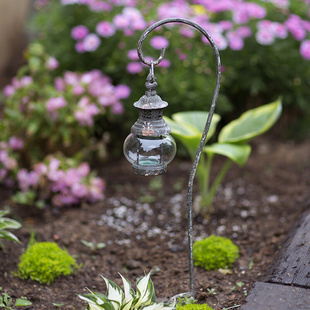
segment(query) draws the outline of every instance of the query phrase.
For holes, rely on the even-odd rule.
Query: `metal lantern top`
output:
[[[162,100],[160,96],[158,96],[155,89],[156,89],[158,85],[155,78],[153,69],[151,68],[149,75],[148,75],[145,83],[147,90],[143,96],[138,101],[134,103],[134,107],[139,108],[139,117],[135,124],[132,126],[131,131],[133,134],[141,136],[156,137],[162,136],[170,133],[171,129],[163,119],[163,109],[168,106],[168,103]]]

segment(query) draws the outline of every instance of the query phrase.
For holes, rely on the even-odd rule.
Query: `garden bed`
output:
[[[33,303],[31,309],[56,309],[56,304],[63,304],[60,309],[86,309],[85,303],[76,296],[87,292],[86,287],[94,291],[105,293],[105,284],[100,274],[120,284],[119,272],[134,283],[136,278],[153,269],[154,273],[152,277],[158,299],[166,299],[176,294],[188,291],[189,270],[188,265],[187,239],[186,187],[191,163],[187,161],[175,160],[169,165],[167,174],[162,177],[143,177],[134,175],[129,164],[122,158],[103,165],[97,169],[106,181],[106,201],[92,205],[83,205],[79,208],[63,209],[58,212],[48,210],[43,212],[31,207],[11,206],[16,219],[23,221],[23,228],[16,232],[21,241],[21,245],[5,242],[5,252],[0,251],[0,287],[13,298],[25,296]],[[262,138],[252,142],[253,152],[244,168],[234,166],[229,172],[217,194],[214,203],[214,212],[208,220],[195,216],[194,229],[195,238],[205,237],[211,234],[221,235],[231,238],[240,248],[240,257],[230,271],[208,271],[195,267],[195,281],[196,299],[217,309],[243,304],[247,295],[255,281],[262,280],[267,270],[290,229],[309,203],[310,141],[299,144],[291,142],[277,142]],[[59,278],[49,286],[32,281],[22,280],[14,276],[20,255],[26,247],[30,237],[31,231],[35,232],[36,241],[55,241],[73,255],[82,266],[79,272],[73,275]],[[107,245],[101,249],[93,250],[81,243],[81,239],[92,242],[103,242]],[[2,189],[2,205],[8,204],[9,191]],[[215,163],[217,168],[222,162],[220,157]]]

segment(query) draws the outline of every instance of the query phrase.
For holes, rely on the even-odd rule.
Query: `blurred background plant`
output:
[[[53,77],[51,73],[58,65],[58,61],[46,53],[42,45],[38,43],[32,43],[27,50],[27,64],[21,68],[10,84],[4,88],[3,93],[5,98],[3,110],[4,118],[1,123],[0,144],[0,181],[9,186],[17,186],[18,191],[14,197],[15,201],[22,204],[35,205],[41,208],[48,206],[60,207],[79,204],[84,201],[95,202],[104,198],[103,192],[105,187],[104,181],[96,176],[87,162],[94,158],[98,159],[106,159],[106,144],[109,137],[97,131],[102,127],[93,125],[99,117],[102,125],[124,111],[120,100],[127,97],[131,90],[124,85],[113,86],[109,78],[98,70],[93,70],[82,73],[67,71],[60,76]]]
[[[31,28],[35,34],[35,39],[41,42],[51,54],[59,60],[59,72],[66,70],[77,70],[81,71],[98,69],[110,76],[113,82],[128,85],[132,90],[131,96],[126,101],[126,118],[122,127],[127,130],[136,118],[136,114],[130,105],[141,96],[142,87],[137,87],[137,82],[145,73],[136,53],[137,42],[143,30],[154,21],[169,17],[181,17],[191,19],[206,29],[211,35],[221,52],[223,75],[221,93],[217,109],[224,123],[248,109],[266,102],[271,102],[281,94],[285,108],[284,123],[294,125],[294,130],[285,134],[304,135],[309,134],[308,124],[310,116],[307,100],[310,94],[310,41],[309,0],[259,0],[247,1],[225,0],[216,1],[200,0],[176,0],[151,2],[143,0],[59,0],[55,1],[40,0],[36,2],[37,13],[31,23]],[[159,29],[144,46],[144,54],[151,57],[158,58],[161,47],[168,47],[165,59],[160,65],[157,76],[160,88],[159,94],[170,104],[165,113],[169,116],[177,111],[196,110],[205,110],[212,97],[215,76],[212,51],[204,45],[208,43],[201,39],[201,35],[185,25],[175,27],[170,24]]]

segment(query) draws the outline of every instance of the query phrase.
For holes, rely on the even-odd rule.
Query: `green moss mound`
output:
[[[194,265],[202,267],[208,270],[217,270],[221,268],[230,268],[239,256],[239,249],[230,239],[223,237],[212,235],[206,238],[195,242],[193,246],[193,251]]]
[[[18,276],[23,279],[27,279],[29,278],[44,284],[49,284],[55,280],[58,276],[63,275],[68,275],[72,273],[77,266],[76,261],[73,257],[69,255],[67,251],[61,249],[56,243],[52,242],[39,242],[33,244],[29,246],[25,253],[21,255],[20,259],[20,263],[18,265]]]
[[[184,305],[177,305],[177,306],[176,310],[213,310],[213,308],[212,308],[206,304],[188,304]]]

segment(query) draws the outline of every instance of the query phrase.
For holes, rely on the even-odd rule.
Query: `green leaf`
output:
[[[15,302],[15,306],[27,306],[32,305],[32,302],[29,301],[25,299],[21,298],[17,298]]]
[[[0,218],[10,213],[9,212],[8,210],[0,210]]]
[[[6,218],[1,218],[0,221],[0,230],[3,229],[17,229],[21,228],[22,225],[18,222],[12,219]]]
[[[101,277],[105,280],[107,288],[107,298],[112,304],[115,310],[119,310],[121,307],[124,296],[124,294],[120,287],[112,281],[104,277]]]
[[[172,119],[165,117],[164,118],[168,125],[170,126],[172,135],[179,139],[193,157],[199,145],[201,138],[208,116],[208,112],[198,111],[194,111],[192,112],[184,112],[176,113],[172,115]],[[214,113],[212,120],[207,137],[207,140],[210,139],[215,132],[217,124],[220,120],[220,116]]]
[[[137,280],[137,284],[136,287],[137,291],[138,299],[135,303],[135,308],[143,307],[149,305],[155,301],[155,293],[154,289],[153,284],[150,278],[151,273],[150,271],[147,275]]]
[[[6,231],[0,231],[0,239],[5,239],[17,242],[19,242],[19,240],[15,235],[10,232]]]
[[[219,142],[224,143],[230,142],[236,143],[245,142],[251,139],[264,133],[268,130],[273,126],[280,116],[282,111],[282,103],[281,98],[272,103],[258,107],[259,108],[252,109],[244,113],[237,119],[224,126],[219,135]]]
[[[246,162],[251,152],[251,148],[250,145],[244,144],[219,143],[215,143],[213,144],[205,147],[204,150],[206,153],[217,154],[222,155],[227,157],[236,163],[240,166],[243,166]]]

